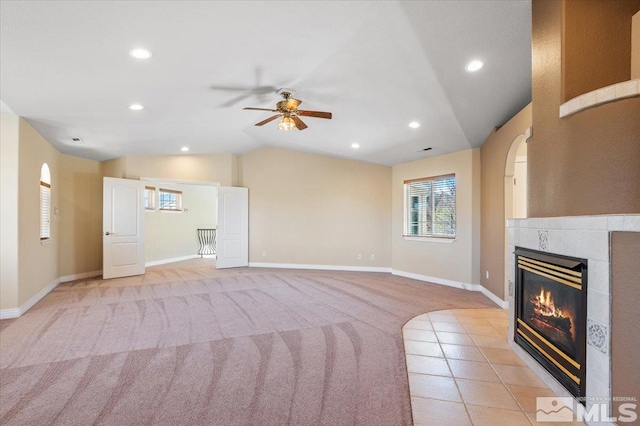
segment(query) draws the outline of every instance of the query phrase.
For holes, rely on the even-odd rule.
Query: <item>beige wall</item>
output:
[[[640,371],[640,359],[637,355],[640,350],[640,334],[636,328],[640,322],[640,311],[638,307],[638,276],[640,276],[640,232],[611,232],[611,306],[615,307],[612,313],[611,336],[612,396],[639,396],[640,384],[637,372]]]
[[[11,309],[20,307],[40,291],[63,276],[95,271],[101,269],[102,174],[100,162],[60,154],[25,120],[16,116],[2,115],[2,281],[0,299],[0,309]],[[51,239],[43,244],[40,240],[39,209],[39,186],[41,169],[44,162],[49,166],[51,175]]]
[[[562,62],[563,100],[567,101],[588,92],[613,84],[629,80],[631,75],[631,49],[632,17],[640,8],[640,0],[596,1],[586,1],[564,0],[564,3],[556,1],[562,8]]]
[[[367,267],[389,267],[391,263],[390,245],[391,203],[391,168],[383,166],[274,148],[266,148],[243,154],[240,160],[240,185],[249,188],[249,258],[251,262],[363,266]],[[357,259],[358,252],[362,255],[362,259]]]
[[[505,173],[508,154],[516,138],[525,132],[527,128],[531,127],[532,117],[532,107],[530,103],[508,122],[490,135],[481,148],[482,175],[481,180],[481,215],[482,219],[481,230],[481,284],[494,294],[504,300],[505,267]],[[514,147],[515,155],[519,147]],[[488,270],[489,278],[485,277]]]
[[[64,276],[102,270],[102,173],[101,162],[60,154],[60,180],[59,184],[60,192],[60,275]]]
[[[392,268],[396,270],[467,284],[480,284],[480,278],[480,160],[480,150],[474,149],[425,159],[402,164],[393,167],[392,178],[392,197],[391,201],[392,215]],[[457,228],[455,241],[451,243],[428,241],[414,241],[403,238],[404,209],[403,202],[403,184],[405,180],[449,174],[455,173],[457,182],[456,211]]]
[[[182,191],[183,212],[166,212],[157,210],[145,212],[145,262],[165,260],[197,254],[199,247],[197,228],[216,228],[217,224],[217,187],[213,186],[182,184],[173,184],[146,182],[146,186]]]
[[[51,145],[24,119],[20,117],[19,135],[18,225],[19,239],[18,245],[19,287],[18,304],[22,305],[44,288],[58,279],[59,248],[59,223],[54,210],[60,205],[61,182],[59,178],[59,152]],[[51,173],[51,240],[43,246],[40,241],[39,212],[39,186],[42,163],[47,163]]]
[[[124,177],[130,179],[138,179],[142,177],[161,178],[176,180],[183,180],[215,182],[225,186],[232,186],[237,180],[238,156],[234,154],[202,154],[196,155],[150,156],[132,156],[124,158],[124,170],[122,163],[108,164],[108,171],[122,175],[109,177]]]
[[[633,16],[632,21],[632,44],[631,61],[632,59],[631,68],[631,79],[640,79],[640,11]]]
[[[532,44],[533,48],[532,65],[532,108],[533,134],[528,144],[528,209],[530,217],[548,217],[606,214],[640,213],[640,105],[640,98],[629,98],[582,111],[565,118],[559,118],[559,108],[563,91],[562,58],[563,36],[567,34],[563,26],[563,6],[567,1],[542,1],[534,0],[532,4]],[[590,3],[590,7],[607,7],[611,4],[626,8],[630,2],[568,2],[573,3]],[[583,23],[574,30],[589,33],[599,27]],[[605,19],[602,23],[610,23],[615,21]],[[590,71],[583,69],[582,75]]]
[[[104,177],[121,178],[125,178],[126,174],[126,157],[122,157],[110,160],[101,162],[102,168],[102,173]]]
[[[18,203],[18,163],[19,141],[19,117],[11,114],[1,114],[0,129],[0,310],[18,307],[18,211],[16,207]]]
[[[516,158],[526,158],[527,154],[527,144],[525,143],[520,143],[517,150],[516,154]]]

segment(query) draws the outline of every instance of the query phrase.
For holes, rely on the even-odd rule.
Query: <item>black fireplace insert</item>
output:
[[[516,267],[516,278],[514,340],[524,349],[568,390],[576,397],[585,397],[586,382],[585,384],[587,289],[587,260],[516,247],[515,253]]]

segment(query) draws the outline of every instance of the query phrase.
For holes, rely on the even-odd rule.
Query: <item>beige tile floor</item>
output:
[[[545,385],[511,349],[507,342],[508,314],[505,309],[461,309],[432,312],[415,317],[403,327],[404,340],[414,425],[483,425],[500,426],[539,425],[535,420],[535,407],[536,397],[555,396],[554,392]]]

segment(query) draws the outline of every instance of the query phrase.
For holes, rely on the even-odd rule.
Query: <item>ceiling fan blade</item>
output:
[[[223,91],[242,92],[246,92],[251,90],[252,88],[249,86],[241,87],[243,86],[227,86],[211,85],[208,89],[215,90]]]
[[[288,98],[290,99],[286,99],[286,108],[291,111],[296,110],[298,106],[302,103],[302,101],[292,98]]]
[[[294,115],[292,115],[292,117],[296,125],[296,128],[299,130],[303,130],[307,128],[308,126],[298,117]]]
[[[313,117],[317,118],[330,119],[332,118],[332,112],[310,111],[303,110],[299,110],[295,112],[297,115],[302,116]]]
[[[255,126],[261,126],[270,122],[280,117],[280,114],[277,114],[267,119],[255,124]]]
[[[223,107],[230,107],[242,101],[251,96],[251,94],[245,94],[247,93],[236,96],[220,105]]]
[[[242,109],[245,110],[250,110],[265,111],[274,112],[278,112],[278,110],[272,109],[260,108],[250,107],[246,107]]]

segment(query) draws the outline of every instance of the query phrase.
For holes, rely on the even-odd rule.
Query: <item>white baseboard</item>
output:
[[[18,308],[0,310],[0,319],[7,319],[20,317],[22,315],[32,307],[39,301],[55,288],[57,287],[61,280],[58,278],[37,293],[32,297],[24,304]]]
[[[94,271],[83,273],[69,275],[58,278],[37,293],[25,303],[21,306],[17,308],[6,309],[0,310],[0,320],[20,317],[61,283],[92,277],[99,276],[103,273],[100,269],[99,271]]]
[[[320,270],[348,271],[359,272],[371,272],[390,273],[392,268],[384,267],[351,266],[339,265],[329,265],[307,264],[270,263],[249,262],[249,267],[275,268],[290,269]]]
[[[509,302],[501,299],[490,291],[481,285],[478,285],[479,289],[479,291],[492,301],[501,308],[506,310],[509,306]]]
[[[0,320],[7,319],[17,318],[17,317],[21,316],[21,309],[19,308],[12,308],[8,309],[4,309],[0,310]]]
[[[103,271],[101,270],[97,270],[95,271],[87,272],[83,273],[67,275],[68,276],[63,276],[59,278],[60,283],[68,282],[77,280],[99,276],[101,276]]]
[[[154,261],[147,262],[145,263],[145,267],[149,267],[161,265],[171,263],[188,260],[201,257],[198,255],[187,255],[189,256],[184,256],[180,257],[165,259]]]
[[[418,280],[451,287],[472,291],[479,291],[497,305],[503,309],[508,308],[508,302],[501,299],[479,284],[466,283],[429,276],[408,272],[396,270],[392,270],[392,274]]]
[[[466,283],[397,270],[387,267],[346,266],[342,265],[291,264],[281,263],[267,263],[249,262],[249,267],[293,269],[316,270],[325,270],[367,272],[389,273],[404,277],[446,286],[473,291],[479,291],[497,305],[504,309],[508,308],[508,302],[502,300],[481,285]],[[35,295],[21,307],[8,309],[0,310],[0,319],[18,318],[56,287],[60,283],[102,275],[102,270],[70,275],[61,277],[50,284]],[[144,263],[146,267],[154,266],[197,258],[200,257],[196,255],[187,256]]]
[[[277,268],[290,269],[321,270],[349,271],[366,272],[392,273],[392,274],[418,280],[461,289],[480,292],[501,308],[505,309],[508,308],[508,302],[502,300],[491,292],[479,284],[474,284],[466,283],[434,277],[408,272],[396,270],[386,267],[345,266],[341,265],[292,264],[284,263],[271,263],[249,262],[249,267]]]
[[[465,283],[434,277],[408,272],[393,269],[391,274],[422,281],[428,282],[447,286],[462,289],[471,290],[470,285]]]

